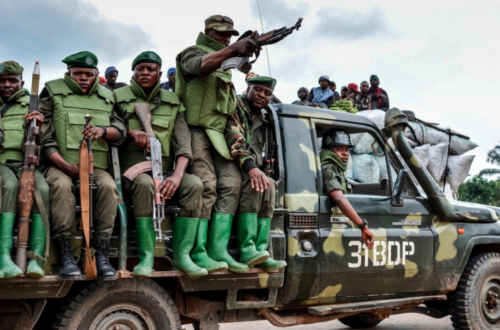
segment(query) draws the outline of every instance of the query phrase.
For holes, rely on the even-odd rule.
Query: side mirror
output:
[[[407,171],[403,169],[399,171],[394,187],[392,194],[391,201],[391,205],[397,207],[402,207],[403,205],[403,200],[401,197],[404,186],[408,175]]]

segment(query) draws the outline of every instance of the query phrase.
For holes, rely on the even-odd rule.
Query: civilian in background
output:
[[[369,85],[367,81],[363,81],[360,86],[359,100],[358,105],[358,110],[361,111],[367,110],[371,110],[371,102],[370,89]]]
[[[334,92],[334,102],[338,101],[339,99],[340,101],[340,95],[337,91],[336,93],[336,83],[334,81],[330,81],[329,83],[329,87],[332,92]]]
[[[388,95],[386,91],[380,88],[379,87],[380,81],[377,75],[372,75],[370,78],[370,82],[371,86],[370,90],[371,100],[371,109],[375,109],[388,110],[390,107]]]
[[[311,105],[307,100],[309,93],[308,89],[304,87],[301,87],[298,91],[297,93],[299,100],[293,102],[292,104],[299,105],[307,106]]]
[[[329,108],[333,105],[334,99],[334,93],[329,87],[330,80],[328,75],[323,75],[319,78],[318,82],[320,86],[318,87],[313,87],[311,90],[307,100],[311,103],[313,107]]]
[[[118,75],[118,70],[113,66],[111,66],[106,69],[105,74],[106,81],[102,85],[112,91],[119,88],[126,86],[128,85],[125,83],[120,82],[116,82]]]
[[[175,78],[176,68],[172,67],[170,69],[169,67],[167,74],[167,78],[168,80],[160,85],[160,88],[164,90],[173,91],[174,91],[175,87]]]
[[[341,91],[341,99],[343,99],[347,98],[348,89],[347,86],[342,86]]]

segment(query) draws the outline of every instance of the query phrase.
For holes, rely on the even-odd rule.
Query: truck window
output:
[[[391,162],[388,163],[385,148],[382,148],[372,132],[356,127],[341,127],[350,135],[351,141],[354,146],[350,151],[350,157],[347,166],[346,176],[348,183],[352,186],[353,194],[376,195],[385,195],[389,196],[391,192],[390,187],[392,187],[397,176],[397,171]],[[321,150],[321,146],[323,134],[331,128],[340,127],[329,125],[324,125],[320,123],[316,123],[316,128],[317,150]]]

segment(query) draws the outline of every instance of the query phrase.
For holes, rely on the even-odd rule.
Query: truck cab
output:
[[[218,272],[198,279],[191,279],[172,269],[171,239],[156,245],[153,278],[134,278],[130,271],[137,262],[134,225],[118,223],[115,229],[111,259],[119,271],[117,280],[105,282],[83,278],[79,281],[63,281],[55,274],[55,256],[44,262],[47,275],[44,279],[17,278],[0,282],[0,329],[48,329],[96,329],[181,329],[182,325],[192,323],[196,329],[218,329],[220,323],[266,320],[279,327],[338,320],[352,327],[371,327],[394,314],[420,313],[437,318],[451,316],[455,329],[496,329],[500,324],[500,226],[498,220],[499,208],[448,200],[404,140],[405,115],[396,108],[386,113],[386,127],[382,130],[366,117],[336,111],[292,105],[279,104],[270,106],[265,110],[268,121],[264,156],[275,159],[272,174],[277,186],[275,212],[272,220],[269,252],[274,259],[287,261],[288,267],[279,271],[268,272],[254,267],[247,273]],[[353,193],[345,195],[361,218],[366,219],[375,236],[374,248],[368,251],[361,238],[361,232],[339,209],[324,190],[319,156],[322,136],[331,128],[343,128],[356,143],[351,155],[357,162],[346,175]],[[237,241],[234,230],[228,251],[238,259]],[[75,229],[74,254],[79,255],[81,233]],[[164,235],[171,238],[171,218],[163,222]],[[172,216],[179,209],[172,205],[168,211]]]

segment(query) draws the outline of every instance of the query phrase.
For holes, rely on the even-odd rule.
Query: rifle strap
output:
[[[43,258],[34,254],[34,257],[27,256],[31,258],[31,259],[35,259],[36,261],[40,261],[40,260],[45,261],[47,257],[48,259],[49,254],[50,240],[50,225],[48,220],[48,216],[44,206],[43,200],[39,189],[38,186],[35,180],[35,187],[34,192],[35,200],[36,202],[45,227],[45,236],[46,242],[45,246],[44,257]]]
[[[1,118],[3,118],[5,114],[14,104],[14,102],[10,102],[12,103],[8,103],[2,108],[1,113]]]

